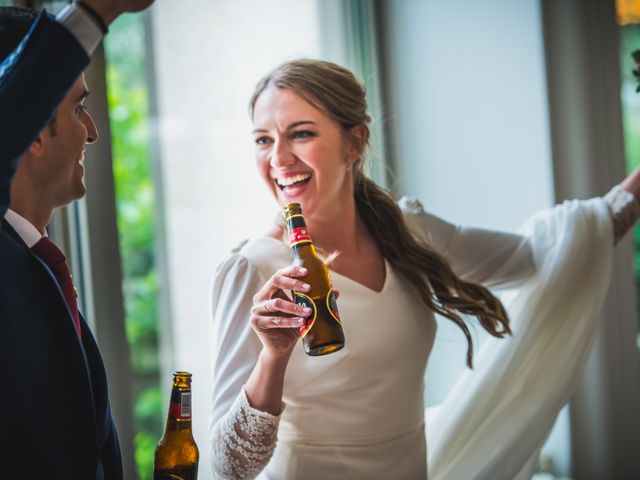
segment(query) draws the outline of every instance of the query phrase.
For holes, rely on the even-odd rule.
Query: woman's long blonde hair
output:
[[[510,333],[508,317],[500,301],[486,288],[478,284],[464,281],[455,274],[446,260],[432,246],[421,241],[409,230],[402,213],[391,194],[367,177],[364,172],[364,152],[366,145],[358,145],[358,141],[351,133],[352,128],[360,125],[365,128],[368,143],[370,117],[368,113],[364,87],[349,70],[329,62],[304,59],[283,63],[258,82],[250,102],[250,108],[252,115],[257,99],[268,86],[291,89],[315,107],[325,112],[341,126],[346,136],[362,151],[353,168],[355,200],[358,211],[386,260],[416,288],[424,304],[433,311],[451,320],[461,328],[468,341],[467,364],[472,369],[473,353],[473,342],[469,329],[461,315],[475,316],[486,331],[492,335],[501,338]]]

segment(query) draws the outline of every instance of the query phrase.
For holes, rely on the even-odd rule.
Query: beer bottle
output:
[[[198,467],[199,451],[192,434],[191,391],[191,374],[187,372],[175,372],[174,377],[168,416],[164,433],[155,450],[154,467],[154,480],[196,480]]]
[[[308,270],[308,274],[305,278],[305,282],[311,285],[311,290],[307,293],[292,291],[295,303],[311,308],[312,312],[306,319],[305,323],[300,329],[304,348],[307,355],[318,356],[335,352],[343,348],[345,340],[340,318],[327,267],[317,254],[305,222],[300,204],[291,202],[284,207],[286,221],[289,232],[289,243],[294,264],[304,267]]]

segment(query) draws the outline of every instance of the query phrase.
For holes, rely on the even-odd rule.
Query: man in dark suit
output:
[[[85,145],[97,141],[97,130],[83,104],[88,92],[82,73],[90,55],[111,21],[124,11],[137,11],[149,5],[154,0],[87,0],[68,7],[56,19],[22,10],[0,7],[0,189],[0,364],[3,368],[0,407],[4,417],[0,431],[0,477],[27,479],[122,479],[122,466],[117,435],[110,410],[104,367],[95,340],[78,310],[64,255],[47,239],[45,230],[53,211],[84,195],[82,162]]]

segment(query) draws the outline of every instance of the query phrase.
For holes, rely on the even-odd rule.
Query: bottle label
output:
[[[312,310],[311,314],[307,317],[304,325],[299,328],[302,337],[306,336],[306,335],[312,327],[316,320],[317,316],[317,308],[315,302],[308,296],[298,292],[293,292],[294,300],[296,304],[311,308]]]
[[[292,228],[289,232],[289,246],[292,247],[304,243],[313,243],[308,230],[306,227],[299,227],[297,228]]]
[[[328,294],[326,298],[326,302],[327,308],[331,316],[339,323],[341,323],[340,316],[338,311],[337,304],[334,293],[333,289],[331,289]]]
[[[184,420],[191,419],[191,392],[177,392],[177,395],[175,395],[176,391],[172,395],[171,402],[169,408],[169,416],[175,419],[180,420]]]

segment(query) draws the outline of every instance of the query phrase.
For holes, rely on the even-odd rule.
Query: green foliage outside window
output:
[[[627,165],[627,171],[630,172],[640,165],[640,93],[636,92],[638,82],[632,72],[635,65],[630,53],[640,48],[640,25],[631,24],[620,27],[620,59],[622,82],[622,106],[624,137]],[[636,287],[638,302],[638,315],[640,319],[640,225],[636,225],[634,232],[635,269]],[[640,349],[640,335],[637,342]]]
[[[118,225],[123,275],[123,287],[126,315],[126,331],[131,350],[135,431],[135,456],[140,480],[150,480],[152,475],[154,448],[162,433],[162,397],[159,388],[158,336],[157,327],[157,275],[155,267],[155,251],[154,186],[151,179],[149,149],[149,109],[145,67],[144,26],[140,15],[123,15],[110,28],[110,34],[105,40],[107,63],[107,85],[114,168]]]

